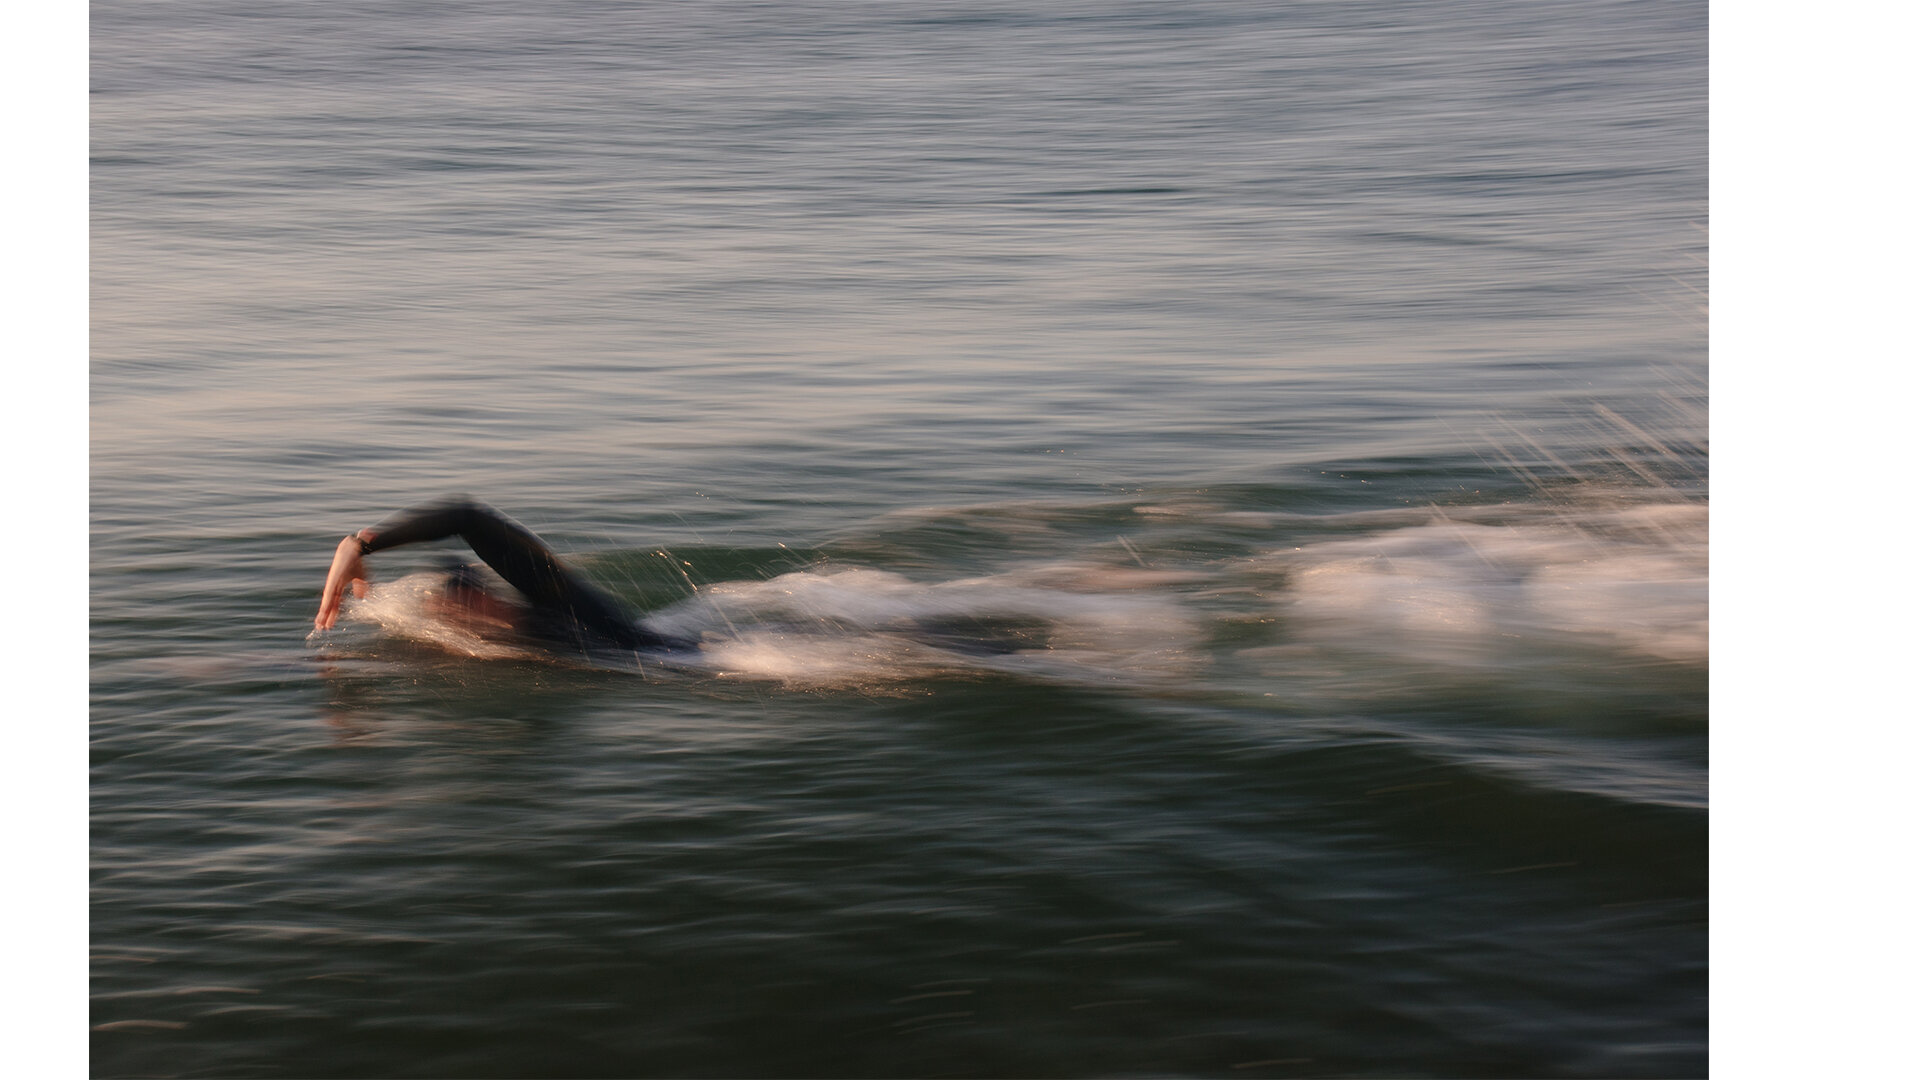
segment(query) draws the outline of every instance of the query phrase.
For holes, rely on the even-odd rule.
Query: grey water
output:
[[[94,0],[91,11],[91,1066],[94,1076],[1683,1076],[1707,1066],[1706,4],[1694,2],[1146,2],[332,3]],[[377,554],[374,587],[330,632],[309,634],[333,545],[397,509],[455,491],[484,499],[538,531],[587,576],[699,650],[611,665],[485,639],[435,617],[431,576],[458,545]]]

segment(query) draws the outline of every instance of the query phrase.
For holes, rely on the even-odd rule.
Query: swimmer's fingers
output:
[[[323,591],[321,604],[314,623],[316,630],[330,629],[335,623],[344,594],[350,583],[357,597],[364,597],[367,591],[366,574],[360,550],[361,542],[359,536],[348,536],[342,540],[336,550]]]
[[[338,600],[323,594],[321,606],[314,620],[314,631],[320,631],[332,628],[337,618],[338,608]]]

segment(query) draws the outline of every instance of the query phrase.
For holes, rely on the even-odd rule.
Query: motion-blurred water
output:
[[[1688,2],[492,3],[94,2],[92,79],[92,1071],[101,1076],[1693,1075],[1706,1064],[1705,4]],[[704,639],[696,655],[616,670],[471,640],[429,618],[418,591],[445,550],[381,553],[378,588],[329,634],[307,638],[329,552],[342,534],[446,491],[469,491],[521,519],[659,625]]]

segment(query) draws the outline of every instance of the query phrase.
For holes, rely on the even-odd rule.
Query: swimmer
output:
[[[520,594],[524,604],[489,591],[471,568],[456,569],[447,576],[445,593],[467,619],[578,648],[656,649],[692,647],[696,642],[657,633],[640,626],[615,599],[577,576],[532,532],[482,503],[460,497],[401,511],[378,526],[345,537],[336,548],[314,624],[316,632],[333,627],[348,586],[358,598],[366,596],[368,577],[363,558],[388,548],[458,536],[491,568]]]

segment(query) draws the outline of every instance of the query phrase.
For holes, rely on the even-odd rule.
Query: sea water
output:
[[[1706,4],[1657,2],[492,3],[96,2],[92,8],[91,558],[92,1072],[102,1076],[1699,1075],[1706,1066]],[[614,663],[526,649],[436,619],[428,593],[457,546],[385,551],[334,631],[308,635],[332,546],[391,511],[454,491],[485,499],[539,532],[582,572],[699,650]]]

